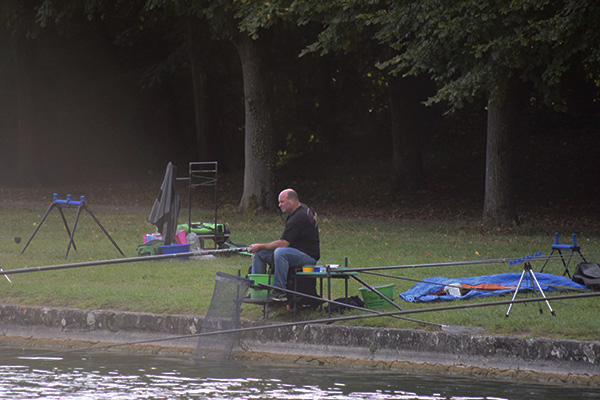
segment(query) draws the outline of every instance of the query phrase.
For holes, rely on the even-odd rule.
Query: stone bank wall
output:
[[[240,358],[277,358],[298,362],[337,363],[388,368],[430,369],[459,373],[472,374],[476,371],[486,371],[485,376],[495,375],[513,377],[523,372],[540,380],[557,380],[563,382],[600,386],[600,341],[585,342],[566,340],[532,339],[489,335],[378,328],[352,327],[332,325],[306,325],[247,331],[241,333],[235,355]],[[70,347],[146,341],[139,351],[193,354],[198,339],[193,336],[201,330],[202,317],[176,315],[170,316],[141,313],[0,305],[0,333],[4,342],[17,338],[33,343],[64,347],[68,341]],[[192,336],[181,339],[172,339],[179,336]],[[251,326],[251,322],[245,322],[243,326]],[[128,351],[136,346],[127,346]]]

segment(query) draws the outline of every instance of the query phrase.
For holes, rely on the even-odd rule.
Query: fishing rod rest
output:
[[[509,261],[509,266],[515,265],[525,261],[527,261],[537,257],[540,257],[542,254],[541,250],[537,252],[532,255],[530,254],[523,257],[518,258]]]
[[[580,247],[577,245],[576,234],[572,232],[572,244],[559,244],[559,233],[555,232],[554,238],[554,242],[551,246],[551,252],[549,256],[544,263],[540,271],[542,273],[544,269],[554,251],[558,251],[562,263],[564,268],[562,276],[568,275],[571,279],[571,275],[568,268],[574,254],[574,253],[578,253],[581,258],[583,262],[587,262],[580,250]],[[563,258],[562,250],[566,250],[570,251],[567,261]]]
[[[93,213],[87,206],[85,199],[85,196],[81,196],[79,201],[71,199],[71,194],[67,194],[67,200],[59,199],[57,193],[54,193],[52,202],[48,208],[45,214],[37,225],[34,231],[20,253],[21,255],[25,251],[53,208],[57,208],[61,216],[62,221],[69,237],[69,241],[65,255],[65,260],[69,253],[71,246],[77,251],[74,241],[74,237],[78,221],[82,211],[86,211],[93,219],[121,255],[124,256],[123,252]],[[70,230],[65,216],[62,210],[64,207],[69,208],[76,207],[77,209],[74,224]]]
[[[554,243],[551,247],[556,250],[560,250],[562,249],[566,250],[579,251],[581,247],[577,246],[576,234],[574,232],[572,235],[572,243],[571,245],[565,244],[559,244],[559,233],[555,231],[555,239]]]
[[[60,205],[70,207],[75,207],[84,206],[85,204],[85,196],[80,196],[80,201],[72,200],[71,198],[71,194],[67,194],[67,196],[66,200],[64,200],[58,199],[58,194],[54,192],[53,197],[53,203],[57,205]]]

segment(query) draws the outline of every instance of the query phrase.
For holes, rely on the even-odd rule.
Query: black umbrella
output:
[[[176,231],[178,218],[180,207],[180,198],[175,186],[176,180],[177,169],[170,161],[166,169],[159,193],[155,201],[148,219],[151,224],[155,225],[163,237],[165,245],[172,245]]]

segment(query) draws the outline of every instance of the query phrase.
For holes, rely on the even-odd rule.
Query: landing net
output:
[[[213,294],[210,305],[200,332],[205,333],[228,330],[234,330],[239,328],[241,304],[252,282],[248,279],[220,272],[217,272]],[[198,360],[226,360],[230,358],[232,351],[237,339],[237,332],[200,336],[197,346],[195,357]]]

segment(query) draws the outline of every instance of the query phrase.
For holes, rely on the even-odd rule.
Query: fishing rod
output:
[[[449,283],[443,283],[430,281],[422,279],[416,279],[400,276],[380,273],[369,271],[363,271],[361,272],[370,275],[391,278],[406,281],[421,283],[425,283],[427,284],[446,287]],[[495,291],[499,289],[478,288],[475,290],[484,292],[487,291]]]
[[[416,279],[395,275],[386,274],[372,271],[371,268],[364,268],[357,272],[360,272],[369,275],[384,277],[413,282],[422,283],[444,287],[448,286],[448,283],[444,283],[429,281],[425,279]],[[562,254],[553,256],[551,255],[547,257],[541,257],[541,250],[540,252],[520,258],[511,258],[509,262],[510,266],[518,265],[522,262],[545,261],[546,264],[550,259],[559,260],[564,262],[564,258]],[[475,289],[482,292],[498,290],[496,289],[479,287]],[[591,255],[595,253],[587,253]],[[403,265],[398,267],[404,267]]]
[[[390,266],[363,267],[353,268],[343,268],[342,271],[347,272],[360,272],[380,270],[398,269],[419,268],[454,266],[470,265],[489,264],[504,263],[517,261],[522,258],[517,257],[506,257],[502,258],[479,260],[472,260],[448,262],[416,264],[409,264]],[[543,261],[547,259],[560,259],[560,256],[552,256],[544,257],[538,256],[538,257],[527,259],[527,261]]]
[[[410,267],[406,265],[399,266],[379,267],[352,268],[354,269],[343,268],[345,272],[355,271],[371,275],[421,283],[426,283],[441,286],[446,286],[447,284],[418,279],[415,279],[393,275],[375,272],[372,270],[389,269],[400,269]],[[564,262],[564,255],[557,255],[545,257],[541,257],[541,252],[532,257],[497,259],[500,260],[508,260],[511,266],[516,265],[523,261],[531,262],[538,261],[560,260]],[[464,265],[464,262],[458,262],[454,263],[449,263],[431,264],[427,265],[423,264],[417,264],[416,267],[421,266],[436,266],[459,265]],[[489,290],[492,291],[497,289],[491,289],[479,288],[476,290],[483,291]],[[597,254],[595,253],[588,253],[585,255],[593,254]],[[466,263],[472,263],[475,261],[469,261]],[[492,260],[482,260],[485,261],[494,261]],[[505,261],[497,261],[501,263]]]
[[[143,256],[123,258],[75,263],[23,268],[2,271],[0,269],[0,275],[4,275],[45,271],[89,267],[103,265],[107,265],[138,262],[144,261],[161,260],[188,257],[207,255],[238,252],[243,252],[248,250],[248,247],[241,247],[239,248],[221,249],[196,251],[148,256]]]
[[[36,267],[32,267],[0,271],[0,275],[4,275],[45,271],[94,266],[127,263],[143,261],[159,260],[198,256],[214,254],[240,252],[247,252],[249,247],[241,247],[236,248],[209,250],[205,250],[198,252],[188,252],[146,256],[132,257],[76,263],[64,264]],[[412,264],[393,266],[383,266],[355,268],[343,268],[343,272],[364,272],[378,270],[429,267],[482,264],[499,263],[507,262],[516,260],[519,258],[498,258],[500,259],[478,260],[440,263],[418,264]],[[560,256],[553,256],[558,259]]]
[[[380,273],[369,271],[363,271],[364,274],[383,277],[419,283],[423,283],[432,285],[441,286],[445,287],[449,285],[449,283],[444,283],[429,281],[425,279],[416,279],[400,276]],[[491,292],[499,290],[497,289],[481,287],[474,288],[466,287],[467,289],[472,290],[476,290],[482,292],[490,291]]]
[[[389,266],[364,267],[354,268],[343,268],[343,272],[360,272],[376,270],[401,269],[414,268],[421,268],[436,267],[449,266],[470,265],[487,264],[500,263],[504,263],[513,259],[511,258],[497,258],[499,259],[475,260],[466,261],[446,262],[435,263],[415,264],[408,264]]]
[[[68,353],[91,350],[98,350],[121,346],[150,344],[165,341],[179,340],[224,334],[241,333],[267,329],[276,329],[295,326],[302,326],[312,324],[319,324],[323,323],[327,324],[378,317],[403,316],[409,314],[415,314],[428,312],[445,311],[502,305],[536,302],[543,300],[538,298],[527,298],[522,299],[460,305],[446,306],[431,308],[386,312],[382,312],[379,314],[371,314],[348,316],[342,316],[334,318],[325,318],[268,325],[230,329],[177,336],[162,338],[142,340],[138,341],[123,343],[115,343],[97,346],[92,346],[83,348],[64,350],[38,355],[43,356]],[[547,301],[589,298],[600,296],[600,292],[594,292],[583,294],[565,295],[548,297]]]
[[[319,301],[326,302],[330,304],[368,312],[377,314],[381,314],[383,312],[366,308],[319,297],[300,292],[285,289],[262,283],[257,283],[257,286],[268,289],[284,291],[293,295],[297,295]],[[445,331],[457,333],[462,332],[472,332],[483,331],[482,327],[457,326],[453,325],[448,325],[431,322],[400,316],[391,315],[391,317],[417,323],[429,325],[438,327]],[[403,311],[404,310],[392,302],[391,304],[395,306],[399,310]],[[381,297],[383,295],[378,292]]]

